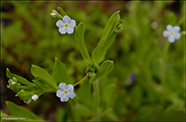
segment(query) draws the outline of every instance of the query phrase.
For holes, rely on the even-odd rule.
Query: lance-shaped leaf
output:
[[[33,76],[38,77],[44,80],[46,84],[47,82],[48,86],[50,86],[54,91],[55,89],[55,91],[59,89],[55,80],[52,76],[51,77],[49,73],[48,75],[48,72],[42,68],[38,66],[34,65],[32,65],[31,72],[33,75]]]
[[[21,106],[19,106],[13,103],[14,102],[7,101],[6,104],[10,115],[16,117],[20,118],[24,118],[23,122],[24,121],[35,121],[33,120],[37,121],[35,120],[42,122],[44,122],[44,120],[39,117],[27,109]],[[21,121],[20,119],[19,121]]]
[[[60,61],[56,58],[55,59],[55,63],[52,76],[53,76],[53,77],[56,81],[57,85],[58,84],[62,82],[68,84],[72,84],[73,83],[68,74],[67,73],[65,65]]]
[[[11,73],[7,67],[6,74],[6,76],[11,79],[13,79],[14,76],[17,80],[19,82],[22,84],[26,85],[30,86],[28,85],[32,86],[35,85],[24,78],[22,77]]]
[[[114,13],[110,18],[105,26],[105,28],[104,28],[102,36],[99,42],[96,47],[92,53],[92,59],[95,59],[96,64],[97,63],[101,63],[99,62],[103,61],[105,55],[107,50],[110,46],[114,40],[114,39],[116,35],[114,31],[115,31],[119,22],[120,18],[119,13],[121,11],[118,11]]]
[[[44,80],[40,78],[35,78],[37,79],[32,80],[37,86],[38,88],[44,91],[50,91],[51,89],[48,85],[47,83],[46,85]]]
[[[91,79],[91,82],[96,80],[99,79],[100,79],[107,76],[113,69],[114,67],[114,62],[109,60],[107,60],[103,62],[98,70],[98,72],[96,76]]]
[[[78,26],[77,28],[76,26],[75,33],[75,38],[77,42],[81,53],[84,59],[88,62],[92,61],[91,60],[91,59],[87,50],[84,39],[85,26],[81,21],[79,25]]]

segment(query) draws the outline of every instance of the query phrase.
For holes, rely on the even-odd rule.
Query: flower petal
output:
[[[178,39],[176,40],[180,39],[181,35],[180,33],[175,33],[174,35],[175,39]]]
[[[74,30],[73,28],[68,28],[70,27],[66,28],[67,29],[67,33],[70,34],[71,34],[75,31]]]
[[[61,34],[65,34],[67,31],[68,30],[64,27],[60,27],[59,30],[59,31]]]
[[[178,26],[174,26],[173,30],[174,28],[174,31],[178,32],[182,29]]]
[[[57,90],[56,95],[58,97],[63,97],[65,95],[64,90]]]
[[[170,34],[166,29],[163,33],[164,38],[165,37],[168,37]]]
[[[168,41],[171,43],[173,43],[175,41],[175,37],[172,35],[168,37]]]
[[[71,20],[70,17],[69,17],[65,15],[63,18],[63,22],[66,23],[68,23],[69,24]]]
[[[67,95],[65,94],[64,96],[60,98],[61,102],[67,102],[69,99]]]
[[[72,99],[76,96],[74,92],[70,92],[66,95]]]
[[[174,28],[170,25],[167,25],[166,29],[169,31],[172,31],[173,29]]]
[[[67,90],[67,87],[65,83],[60,83],[59,86],[60,89],[63,90]]]
[[[68,92],[73,92],[74,88],[75,87],[71,84],[70,83],[67,87],[69,88],[67,88]]]
[[[64,22],[62,20],[58,20],[56,23],[56,26],[59,27],[64,27]]]
[[[69,28],[74,28],[76,24],[76,21],[75,20],[71,20],[69,24]]]

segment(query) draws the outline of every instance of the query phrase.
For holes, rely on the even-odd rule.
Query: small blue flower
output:
[[[76,24],[76,21],[75,20],[71,20],[71,18],[65,15],[63,18],[63,22],[62,20],[58,20],[56,23],[56,26],[59,27],[59,31],[61,34],[65,34],[67,31],[68,34],[72,34],[74,32],[74,28]]]
[[[164,37],[168,37],[168,41],[171,43],[173,43],[175,40],[176,38],[177,40],[180,39],[181,35],[179,32],[181,29],[179,26],[176,26],[172,27],[171,25],[167,25],[166,29],[168,29],[164,31],[163,34]]]
[[[60,98],[61,102],[67,102],[69,99],[69,97],[72,99],[76,96],[74,92],[73,93],[74,88],[73,85],[69,84],[68,86],[64,83],[60,83],[59,86],[60,90],[58,90],[57,89],[56,96]]]

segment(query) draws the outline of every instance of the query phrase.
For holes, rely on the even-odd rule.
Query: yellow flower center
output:
[[[169,33],[172,35],[175,33],[172,31]]]
[[[67,23],[63,26],[67,28],[69,25]]]
[[[68,94],[68,91],[66,90],[63,91],[65,92],[63,93]]]

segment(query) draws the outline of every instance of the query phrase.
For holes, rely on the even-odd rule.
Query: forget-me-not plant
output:
[[[180,39],[181,35],[179,32],[181,29],[179,26],[176,26],[172,27],[171,25],[167,25],[166,29],[168,29],[164,31],[163,34],[164,37],[168,37],[168,41],[171,43],[173,43],[175,40],[176,38],[177,40]]]
[[[56,23],[56,26],[59,27],[59,32],[62,34],[69,33],[67,34],[72,34],[74,32],[74,28],[76,25],[76,21],[75,20],[71,20],[71,18],[65,15],[63,18],[63,22],[62,20],[58,20]]]
[[[56,95],[56,96],[60,98],[61,102],[67,102],[69,99],[69,97],[72,99],[76,96],[74,92],[73,93],[74,87],[74,86],[70,84],[68,85],[67,85],[64,83],[60,83],[59,86],[60,90],[57,90]]]

